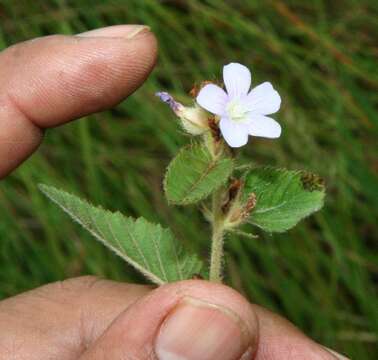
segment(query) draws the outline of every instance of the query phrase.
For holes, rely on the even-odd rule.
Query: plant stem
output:
[[[222,273],[223,251],[224,229],[224,221],[221,206],[221,202],[223,189],[221,189],[212,194],[212,238],[210,268],[210,275],[209,277],[210,281],[218,282],[222,282]]]

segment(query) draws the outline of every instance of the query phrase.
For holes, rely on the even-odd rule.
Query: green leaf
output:
[[[283,232],[293,227],[302,219],[319,210],[323,205],[325,194],[325,190],[323,182],[319,177],[311,173],[266,167],[251,169],[245,176],[244,199],[253,192],[256,196],[256,205],[252,211],[248,221],[266,231],[273,232]]]
[[[97,239],[109,248],[153,282],[160,285],[165,283],[188,279],[201,272],[202,263],[196,256],[185,254],[170,230],[149,222],[142,218],[134,219],[123,215],[119,212],[114,213],[92,205],[85,201],[75,196],[50,186],[39,185],[40,190]]]
[[[227,181],[233,170],[233,160],[229,157],[221,157],[215,160],[203,144],[194,144],[183,148],[173,160],[168,167],[164,182],[166,196],[169,202],[182,205],[192,204],[204,199],[223,184]]]

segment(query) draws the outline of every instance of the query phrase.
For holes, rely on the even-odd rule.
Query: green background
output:
[[[325,208],[284,235],[264,235],[255,240],[230,238],[227,243],[227,281],[252,300],[285,316],[319,342],[359,360],[377,358],[378,305],[376,300],[377,264],[377,157],[378,99],[377,42],[378,10],[376,1],[272,1],[174,1],[132,0],[123,1],[79,0],[0,0],[0,47],[4,48],[17,42],[39,36],[57,33],[75,33],[111,24],[140,23],[151,25],[160,43],[159,62],[151,77],[137,93],[113,110],[92,116],[47,133],[45,141],[36,155],[0,184],[0,299],[48,282],[84,274],[93,274],[123,281],[143,281],[135,272],[90,237],[40,194],[35,186],[41,181],[85,196],[95,203],[133,215],[139,215],[168,225],[187,246],[207,257],[209,228],[194,208],[170,208],[163,197],[161,183],[165,167],[171,158],[188,139],[183,135],[170,111],[154,97],[154,92],[163,89],[181,97],[189,91],[195,82],[220,77],[222,64],[238,61],[252,68],[254,84],[270,80],[283,97],[282,109],[275,117],[283,126],[283,136],[274,141],[254,138],[243,150],[254,162],[316,171],[326,179],[328,192]]]

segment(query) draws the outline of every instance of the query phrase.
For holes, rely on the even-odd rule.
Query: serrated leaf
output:
[[[255,193],[256,197],[256,205],[249,218],[249,222],[269,232],[283,232],[293,227],[302,219],[319,210],[323,205],[325,193],[325,189],[322,180],[318,177],[310,173],[298,171],[292,171],[268,167],[260,168],[251,169],[245,176],[244,196],[247,198],[248,194]]]
[[[123,215],[119,212],[114,213],[92,205],[86,201],[68,193],[50,186],[39,185],[40,190],[49,198],[60,207],[77,222],[92,234],[97,239],[156,284],[160,285],[165,283],[188,279],[201,272],[202,262],[194,255],[185,254],[170,230],[149,222],[143,218],[134,219]]]
[[[164,182],[166,196],[169,202],[182,205],[192,204],[204,199],[226,182],[233,170],[233,160],[229,157],[213,159],[211,155],[205,146],[201,144],[194,144],[183,148],[173,160],[168,167]]]

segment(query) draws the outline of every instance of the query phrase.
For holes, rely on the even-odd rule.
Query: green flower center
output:
[[[247,120],[248,111],[243,105],[240,101],[240,99],[234,99],[229,102],[226,107],[226,112],[230,120],[232,120],[236,122],[243,122]]]

